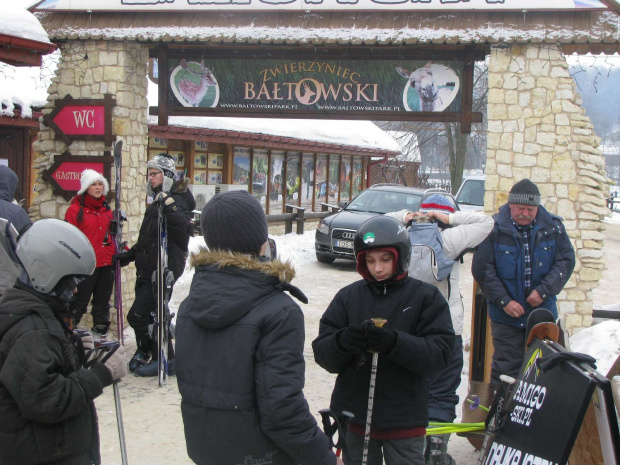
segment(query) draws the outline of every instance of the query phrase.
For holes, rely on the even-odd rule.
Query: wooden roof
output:
[[[71,39],[114,40],[135,40],[148,43],[232,45],[276,45],[342,46],[361,45],[370,46],[495,44],[508,43],[559,43],[569,51],[616,52],[620,43],[618,14],[611,11],[559,11],[555,12],[453,12],[440,14],[431,12],[316,12],[312,13],[294,12],[236,12],[146,13],[142,12],[106,13],[90,13],[60,12],[40,13],[39,18],[52,41],[61,41]]]

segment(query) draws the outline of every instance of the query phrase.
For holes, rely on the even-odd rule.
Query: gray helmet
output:
[[[36,222],[19,236],[15,252],[24,270],[27,274],[30,286],[40,293],[49,294],[63,278],[73,276],[83,276],[90,275],[95,271],[96,259],[92,245],[86,236],[76,227],[66,222],[55,219],[44,219]]]

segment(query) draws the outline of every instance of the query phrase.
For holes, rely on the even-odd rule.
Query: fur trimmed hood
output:
[[[264,261],[258,257],[225,251],[210,251],[202,247],[198,252],[190,255],[190,266],[196,269],[188,297],[181,304],[179,315],[187,315],[199,325],[209,329],[218,329],[233,324],[267,300],[287,292],[305,304],[309,301],[300,289],[290,283],[296,273],[290,262],[275,261]]]
[[[275,277],[282,283],[290,283],[295,276],[295,270],[290,261],[282,262],[280,260],[268,261],[261,261],[255,257],[243,254],[225,251],[210,251],[202,246],[198,253],[191,254],[190,259],[190,266],[195,268],[204,265],[215,265],[219,268],[232,266],[246,270],[253,270],[263,274]]]

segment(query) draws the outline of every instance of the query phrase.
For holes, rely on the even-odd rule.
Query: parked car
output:
[[[315,249],[317,260],[323,263],[331,263],[337,258],[355,260],[353,245],[356,232],[360,225],[369,218],[390,212],[406,209],[414,212],[418,210],[423,200],[430,195],[439,193],[447,197],[452,205],[458,210],[456,202],[450,193],[440,189],[426,189],[409,187],[393,184],[377,184],[361,192],[348,203],[344,203],[342,210],[321,220],[317,228],[315,238]]]
[[[456,201],[461,211],[475,211],[484,210],[485,181],[486,177],[485,175],[475,175],[473,176],[469,176],[464,179],[456,195]]]

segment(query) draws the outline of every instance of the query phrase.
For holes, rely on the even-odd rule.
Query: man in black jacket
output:
[[[266,217],[259,202],[247,191],[232,191],[214,196],[204,207],[201,217],[201,227],[209,250],[203,248],[190,259],[195,271],[189,294],[180,306],[177,321],[177,374],[188,455],[198,464],[209,465],[263,464],[278,465],[343,465],[329,449],[329,440],[318,427],[303,394],[305,364],[304,359],[304,318],[300,308],[285,291],[307,304],[307,300],[302,292],[290,283],[296,273],[290,264],[264,257],[268,244],[268,231]]]
[[[157,302],[152,283],[153,272],[157,270],[159,242],[158,231],[159,205],[163,202],[167,233],[168,268],[173,272],[175,283],[183,272],[188,254],[189,239],[193,232],[191,221],[195,200],[187,187],[190,180],[184,179],[179,182],[174,182],[174,159],[166,154],[160,154],[146,164],[148,178],[147,193],[154,197],[154,201],[147,207],[136,244],[128,251],[117,254],[114,258],[120,260],[122,267],[135,260],[137,272],[134,302],[127,316],[128,323],[135,330],[137,349],[129,364],[129,370],[140,376],[157,376],[157,364],[158,356],[156,336],[149,333],[149,326],[153,323],[151,314],[156,313]],[[170,337],[168,347],[168,375],[174,375],[174,350]]]
[[[0,300],[0,465],[27,465],[38,464],[61,465],[88,465],[100,463],[99,440],[97,417],[93,399],[102,393],[103,388],[122,378],[127,372],[122,346],[104,362],[100,362],[93,351],[85,352],[85,348],[93,349],[93,339],[89,332],[70,332],[64,319],[69,315],[68,307],[78,282],[85,276],[92,274],[95,267],[95,254],[89,240],[74,226],[56,219],[45,219],[35,223],[17,238],[15,254],[21,265],[21,274],[13,287],[7,290]]]
[[[347,434],[344,461],[346,465],[359,465],[362,461],[371,371],[371,352],[378,353],[378,370],[376,376],[369,445],[368,465],[396,464],[424,465],[425,430],[428,424],[428,380],[447,366],[452,357],[455,338],[448,304],[437,288],[407,276],[411,254],[411,245],[407,230],[395,219],[385,216],[378,216],[363,223],[357,231],[354,244],[358,271],[364,279],[347,286],[338,292],[321,318],[318,337],[312,343],[316,362],[331,373],[338,373],[330,405],[334,412],[348,411],[354,414]],[[382,328],[374,326],[369,319],[378,317],[388,320]]]

